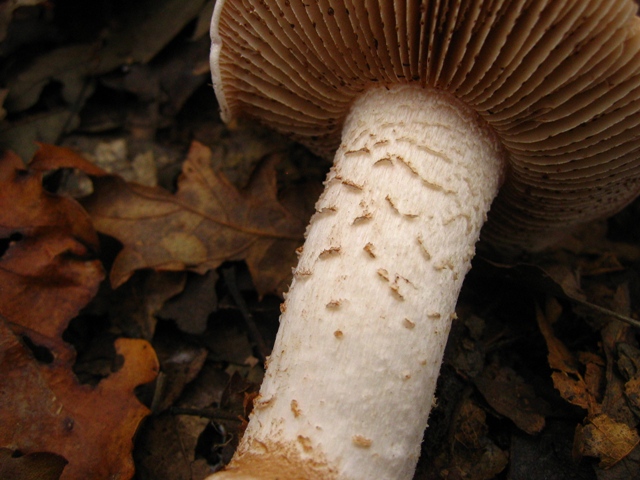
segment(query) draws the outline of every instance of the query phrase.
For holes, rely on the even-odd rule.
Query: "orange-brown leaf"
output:
[[[78,480],[92,478],[127,479],[133,477],[134,469],[131,453],[134,435],[139,423],[149,411],[134,396],[134,388],[155,378],[158,366],[154,351],[145,340],[121,339],[116,342],[116,352],[125,359],[121,369],[100,382],[95,388],[79,384],[68,364],[58,361],[48,364],[36,361],[31,353],[0,318],[0,438],[1,446],[26,453],[46,451],[60,455],[69,462],[60,478],[64,480]]]
[[[589,419],[585,426],[578,425],[574,446],[575,454],[600,458],[600,468],[610,468],[629,454],[640,442],[640,437],[636,430],[623,423],[617,422],[605,414],[601,414]]]
[[[88,215],[77,202],[69,198],[52,194],[42,188],[42,177],[47,168],[26,168],[22,160],[12,153],[7,153],[0,160],[0,260],[0,312],[12,325],[13,330],[28,335],[33,341],[61,354],[65,349],[61,336],[69,321],[95,294],[104,275],[101,263],[97,258],[98,240]]]
[[[592,382],[587,383],[580,372],[579,365],[577,360],[562,341],[556,337],[551,324],[542,311],[538,308],[537,315],[538,325],[544,337],[548,350],[548,362],[553,372],[551,376],[555,387],[563,398],[570,403],[585,409],[592,414],[598,413],[601,407],[598,402],[596,396],[597,391],[590,390],[599,386]]]
[[[133,474],[132,439],[140,420],[149,412],[134,396],[134,388],[155,378],[158,366],[155,354],[148,343],[140,340],[120,340],[115,346],[123,361],[123,367],[94,387],[79,384],[71,369],[74,352],[63,340],[62,335],[69,322],[95,294],[105,274],[97,257],[98,240],[88,215],[75,200],[44,191],[41,178],[48,170],[63,167],[86,168],[100,174],[73,152],[55,147],[44,147],[27,169],[18,156],[8,153],[0,159],[0,290],[0,447],[27,454],[35,452],[52,452],[69,461],[60,478],[68,480],[92,478],[130,478]],[[50,354],[36,355],[43,346]]]
[[[85,203],[97,229],[118,239],[124,246],[113,266],[110,276],[113,285],[118,286],[127,280],[135,270],[146,268],[161,270],[191,270],[202,274],[226,261],[246,260],[258,291],[262,294],[283,289],[290,277],[290,270],[295,261],[295,249],[301,242],[306,223],[278,200],[274,165],[277,160],[274,156],[264,162],[254,175],[247,189],[242,191],[237,189],[221,174],[214,172],[211,166],[211,150],[194,141],[185,162],[176,195],[162,189],[140,186],[113,176],[96,179],[94,193]]]
[[[75,150],[65,147],[41,143],[29,164],[29,167],[31,171],[45,172],[64,168],[80,170],[88,175],[99,176],[107,175],[107,172],[87,160]]]

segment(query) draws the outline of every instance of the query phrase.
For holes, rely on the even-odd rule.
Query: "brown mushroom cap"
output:
[[[410,83],[446,90],[474,109],[496,131],[510,155],[510,174],[493,206],[483,236],[499,244],[539,248],[575,224],[612,214],[640,194],[640,21],[636,16],[637,5],[631,0],[323,0],[308,2],[293,0],[218,0],[212,27],[212,67],[214,84],[225,121],[240,115],[255,118],[292,137],[323,156],[331,156],[340,141],[342,124],[355,97],[371,86]]]

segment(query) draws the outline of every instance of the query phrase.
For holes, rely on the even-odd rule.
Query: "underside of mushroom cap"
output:
[[[218,0],[212,24],[212,77],[225,121],[241,115],[255,118],[292,137],[320,155],[331,156],[339,144],[343,122],[355,98],[371,86],[410,83],[446,90],[475,110],[498,135],[509,154],[510,168],[504,185],[493,206],[483,236],[494,243],[534,249],[542,247],[575,224],[612,214],[640,194],[640,21],[636,16],[637,5],[631,0],[322,0],[307,2],[288,0]]]

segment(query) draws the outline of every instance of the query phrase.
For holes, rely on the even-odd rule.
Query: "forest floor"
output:
[[[229,461],[246,421],[277,331],[281,294],[286,290],[299,246],[329,164],[261,126],[240,122],[228,128],[221,122],[208,71],[208,27],[213,0],[79,1],[18,0],[0,4],[0,143],[4,153],[0,161],[0,478],[200,480]],[[610,219],[589,224],[549,250],[505,261],[481,246],[462,291],[439,382],[437,397],[415,479],[624,480],[640,477],[640,342],[640,205],[638,201]]]

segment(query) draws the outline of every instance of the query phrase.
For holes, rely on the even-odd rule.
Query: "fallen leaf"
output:
[[[100,382],[95,388],[79,384],[67,363],[55,361],[50,364],[36,361],[32,353],[8,327],[5,321],[0,321],[0,446],[27,453],[46,451],[60,455],[69,462],[60,478],[64,480],[80,480],[96,478],[130,479],[135,471],[131,454],[134,434],[140,421],[149,413],[148,409],[138,401],[134,394],[135,387],[154,380],[158,370],[157,360],[151,346],[144,340],[120,339],[116,342],[116,352],[124,359],[121,369]]]
[[[638,418],[634,413],[633,405],[629,403],[625,393],[626,388],[625,381],[619,368],[622,365],[616,365],[621,353],[618,349],[618,345],[637,345],[637,335],[636,330],[625,323],[617,321],[611,321],[601,330],[602,344],[606,359],[606,386],[602,401],[602,413],[606,413],[609,417],[632,428],[638,426]]]
[[[628,480],[640,478],[640,446],[636,446],[631,452],[620,461],[606,469],[594,469],[597,473],[597,480]]]
[[[452,479],[464,478],[470,480],[487,480],[492,479],[506,468],[508,461],[507,453],[502,450],[487,437],[488,428],[486,424],[486,413],[469,398],[465,398],[457,409],[454,421],[455,440],[451,454],[452,458],[446,470],[440,472],[440,477]]]
[[[601,401],[602,397],[602,392],[606,384],[606,364],[604,359],[599,355],[589,352],[578,352],[577,357],[584,370],[583,378],[586,390],[591,393],[591,394],[596,401]]]
[[[551,324],[546,315],[541,310],[537,308],[537,321],[548,348],[548,362],[553,372],[551,376],[555,387],[563,398],[570,403],[578,406],[593,414],[600,412],[600,406],[597,401],[595,392],[590,390],[580,371],[579,363],[563,342],[556,337]]]
[[[166,410],[176,403],[182,394],[186,386],[197,377],[207,359],[208,352],[205,348],[194,345],[177,334],[174,329],[164,329],[157,332],[153,343],[160,362],[162,371],[154,397],[153,412],[157,414]]]
[[[216,360],[224,360],[236,365],[241,365],[245,364],[245,360],[252,355],[253,349],[246,332],[236,318],[221,315],[213,318],[209,331],[205,332],[202,339],[203,343],[211,353],[212,358]]]
[[[143,271],[138,273],[117,289],[105,295],[108,299],[103,307],[106,308],[105,314],[111,319],[111,324],[129,336],[135,338],[143,338],[150,341],[154,336],[158,320],[157,315],[166,301],[183,291],[186,280],[186,272],[165,272]]]
[[[640,349],[628,343],[621,342],[615,346],[618,354],[617,364],[618,370],[623,376],[626,381],[624,388],[625,394],[630,406],[637,417],[640,417]]]
[[[103,55],[110,58],[111,62],[115,62],[131,64],[136,63],[148,63],[157,56],[159,52],[173,40],[188,23],[196,19],[205,6],[205,0],[162,0],[145,3],[134,3],[120,20],[123,24],[111,38],[107,39]]]
[[[637,446],[640,441],[640,437],[635,429],[633,429],[624,424],[617,422],[605,414],[601,414],[589,419],[587,425],[577,427],[574,448],[576,453],[583,456],[589,456],[601,459],[599,465],[602,468],[610,468],[625,457]]]
[[[295,264],[295,248],[301,244],[306,222],[286,208],[278,201],[274,166],[278,158],[272,155],[257,169],[246,190],[239,191],[221,174],[216,174],[211,167],[211,150],[203,145],[194,141],[185,162],[176,195],[162,189],[125,183],[120,177],[110,176],[96,179],[94,194],[83,202],[98,230],[119,240],[124,246],[115,261],[110,274],[111,283],[116,287],[125,282],[136,270],[150,268],[162,271],[190,270],[202,274],[226,261],[246,260],[259,294],[284,290],[291,275],[291,266]]]
[[[106,73],[124,64],[147,63],[153,59],[163,47],[167,45],[185,25],[197,17],[204,6],[205,0],[164,0],[138,6],[128,11],[126,17],[120,18],[120,27],[111,31],[102,42],[65,45],[40,54],[9,77],[6,86],[9,90],[6,106],[7,110],[12,112],[23,111],[34,105],[38,100],[44,87],[54,80],[62,85],[62,95],[68,104],[73,105],[81,99],[86,99],[90,90],[88,77]]]
[[[545,416],[549,408],[543,400],[537,397],[532,386],[528,385],[513,369],[495,364],[489,364],[481,374],[473,379],[476,386],[490,405],[499,413],[512,420],[518,428],[530,434],[538,433],[545,427]]]
[[[488,428],[486,424],[486,413],[469,398],[465,398],[460,404],[455,421],[459,428],[456,429],[456,434],[455,438],[457,442],[468,448],[478,448],[482,446],[483,440],[488,432]]]
[[[162,56],[150,64],[146,63],[137,63],[130,66],[126,72],[117,71],[101,77],[100,83],[117,91],[126,91],[134,95],[143,102],[153,102],[162,105],[161,116],[173,118],[196,89],[203,84],[210,75],[208,60],[208,51],[210,47],[210,41],[208,36],[196,41],[187,42],[172,47],[171,54]],[[174,2],[182,14],[187,13],[189,19],[194,12],[188,13],[185,8],[185,0]],[[202,61],[206,61],[206,71],[195,72],[196,68]],[[191,1],[193,6],[197,8],[203,0]],[[159,38],[157,34],[147,37],[152,40]],[[156,24],[154,28],[163,28],[161,24]]]
[[[631,405],[636,416],[640,416],[640,378],[635,377],[628,381],[625,385],[625,394]]]
[[[200,435],[210,422],[208,418],[192,415],[177,415],[163,414],[153,417],[153,421],[146,424],[141,434],[138,446],[137,459],[141,471],[139,475],[140,480],[203,480],[212,473],[204,458],[199,458],[198,443]]]
[[[12,328],[16,333],[26,335],[34,342],[51,350],[57,355],[71,355],[61,337],[70,320],[94,296],[104,275],[101,263],[97,258],[98,239],[87,214],[78,203],[69,198],[52,194],[42,188],[42,177],[47,168],[36,161],[33,168],[27,169],[21,159],[11,153],[6,153],[0,161],[0,239],[2,246],[0,260],[0,313],[12,324]]]
[[[139,423],[149,410],[134,396],[134,388],[154,379],[159,368],[152,347],[146,341],[121,339],[115,345],[121,367],[94,387],[80,384],[72,370],[75,353],[61,338],[71,319],[93,298],[105,273],[97,257],[98,239],[88,215],[75,200],[48,192],[41,186],[44,173],[60,166],[83,167],[97,174],[101,173],[72,151],[55,147],[43,147],[27,168],[16,155],[8,153],[0,161],[0,349],[0,447],[24,453],[49,452],[59,455],[69,462],[59,478],[66,480],[93,478],[129,479],[133,474],[132,439]]]
[[[23,158],[31,158],[37,149],[37,142],[56,142],[60,137],[78,127],[80,123],[80,117],[70,108],[60,107],[46,111],[20,116],[12,122],[4,122],[0,127],[0,143],[4,149],[13,151]]]
[[[192,39],[197,39],[205,35],[209,34],[211,19],[213,11],[215,4],[215,0],[207,0],[207,1],[199,15],[194,31],[192,35]]]
[[[9,90],[6,102],[6,107],[9,112],[16,112],[23,111],[33,106],[38,100],[44,87],[54,80],[60,83],[63,87],[61,92],[67,103],[71,105],[82,97],[86,97],[86,81],[84,77],[94,70],[99,70],[99,59],[95,55],[99,49],[99,45],[93,44],[82,44],[61,47],[45,53],[32,60],[27,67],[15,73],[9,78],[6,86]]]
[[[211,270],[203,276],[196,275],[189,277],[183,293],[172,298],[165,303],[158,314],[159,317],[174,320],[177,326],[181,331],[192,334],[201,334],[206,331],[208,319],[210,314],[216,310],[218,303],[215,287],[218,277],[216,270]]]

